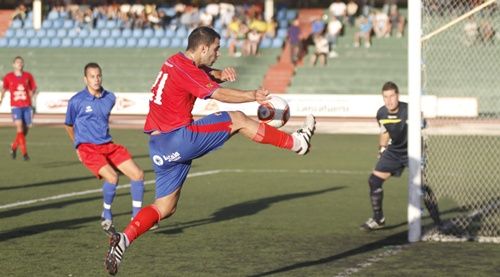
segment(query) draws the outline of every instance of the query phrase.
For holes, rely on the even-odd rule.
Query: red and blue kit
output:
[[[31,104],[31,99],[32,93],[36,90],[37,86],[35,81],[32,75],[28,72],[24,71],[19,77],[13,72],[6,74],[3,80],[3,86],[4,90],[8,90],[10,93],[10,97],[11,107],[16,108],[30,107],[32,103]]]
[[[143,131],[150,133],[157,131],[162,133],[158,135],[152,135],[149,142],[150,156],[156,175],[156,197],[159,198],[170,194],[182,185],[189,171],[193,159],[200,157],[221,146],[229,139],[231,120],[227,112],[215,113],[193,122],[192,109],[197,98],[208,99],[220,85],[209,75],[210,68],[199,68],[182,53],[177,53],[165,61],[151,89],[150,108]]]

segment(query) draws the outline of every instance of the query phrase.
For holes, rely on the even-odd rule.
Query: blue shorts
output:
[[[189,125],[170,132],[150,136],[149,147],[150,156],[156,177],[156,198],[160,198],[169,195],[183,185],[191,166],[192,160],[200,157],[222,146],[230,137],[230,130],[231,120],[228,112],[221,112],[212,114],[193,122]]]
[[[32,121],[33,111],[31,107],[12,107],[11,112],[13,120],[13,121],[20,120],[22,121],[24,125],[28,126],[32,126]]]
[[[391,176],[395,176],[397,177],[401,176],[401,175],[404,170],[404,168],[408,166],[408,158],[407,154],[394,152],[394,151],[387,150],[382,153],[375,167],[376,172],[377,171],[391,173]]]

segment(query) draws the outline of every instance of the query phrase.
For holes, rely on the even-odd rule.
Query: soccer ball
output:
[[[257,112],[257,115],[260,122],[265,123],[269,125],[274,127],[279,128],[285,125],[289,119],[290,115],[290,111],[288,103],[282,98],[277,96],[271,96],[271,98],[264,104],[259,105]]]

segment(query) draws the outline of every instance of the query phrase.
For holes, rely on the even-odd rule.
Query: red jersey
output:
[[[162,66],[160,71],[152,87],[149,109],[144,128],[145,133],[149,133],[156,130],[163,132],[167,132],[190,124],[193,120],[192,111],[196,98],[204,99],[209,98],[216,89],[219,88],[219,84],[208,75],[209,68],[198,68],[193,61],[187,58],[183,53],[179,52],[166,60]]]
[[[10,93],[10,97],[11,107],[27,107],[31,106],[31,97],[37,86],[33,77],[29,72],[24,71],[21,76],[16,76],[14,72],[7,73],[3,80],[3,86],[4,90],[8,90]]]

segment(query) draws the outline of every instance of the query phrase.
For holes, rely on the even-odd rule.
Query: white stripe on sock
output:
[[[142,201],[132,201],[132,206],[136,208],[141,208],[142,206]]]
[[[111,204],[108,204],[103,202],[103,206],[105,210],[106,208],[107,210],[111,209]]]

